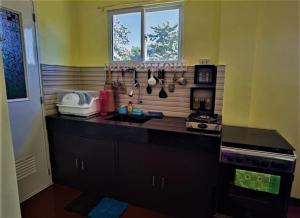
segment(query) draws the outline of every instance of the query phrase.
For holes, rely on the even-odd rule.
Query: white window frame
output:
[[[182,42],[183,18],[182,20],[183,14],[182,6],[181,4],[178,4],[174,5],[163,6],[149,7],[139,7],[124,9],[109,11],[108,14],[108,39],[109,45],[108,49],[109,61],[111,63],[121,63],[125,64],[132,63],[166,63],[178,63],[182,62]],[[178,30],[179,34],[178,39],[178,58],[177,60],[167,61],[146,61],[145,58],[145,24],[146,26],[145,19],[145,13],[147,12],[162,11],[167,10],[171,10],[174,9],[179,9],[179,23]],[[133,12],[140,12],[141,14],[141,61],[114,61],[113,58],[113,23],[113,16],[116,15],[131,13],[135,13]]]

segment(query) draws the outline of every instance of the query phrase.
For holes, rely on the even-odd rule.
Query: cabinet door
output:
[[[81,177],[81,181],[85,191],[102,194],[106,196],[115,196],[115,182],[116,178],[115,161],[116,160],[115,153],[115,143],[111,140],[102,139],[98,139],[80,138],[80,155],[81,159],[80,161]]]
[[[78,154],[77,150],[80,145],[79,140],[81,138],[67,134],[55,133],[51,132],[49,135],[50,142],[51,158],[52,171],[53,175],[53,179],[55,183],[63,184],[80,190],[81,187],[79,175],[79,166],[80,158]]]
[[[120,198],[138,206],[155,209],[155,205],[157,193],[156,184],[158,177],[148,165],[149,160],[153,158],[150,154],[148,145],[143,143],[119,142],[118,148],[119,160],[118,165],[120,194]]]
[[[177,217],[191,217],[195,218],[198,217],[202,218],[211,217],[214,205],[217,170],[218,170],[218,164],[217,153],[211,153],[195,149],[161,146],[153,146],[153,156],[156,157],[154,162],[152,163],[159,172],[160,176],[160,189],[162,194],[160,198],[161,211]]]

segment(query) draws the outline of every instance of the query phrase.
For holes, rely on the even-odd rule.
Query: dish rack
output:
[[[81,116],[85,117],[90,116],[96,114],[100,112],[100,100],[98,95],[99,95],[97,91],[81,90],[60,90],[58,91],[57,92],[57,103],[56,105],[58,108],[59,113],[63,114]]]

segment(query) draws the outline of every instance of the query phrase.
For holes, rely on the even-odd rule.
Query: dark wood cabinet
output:
[[[148,162],[153,158],[149,152],[148,145],[143,143],[124,142],[118,141],[118,166],[119,178],[120,198],[127,201],[131,203],[142,207],[155,208],[155,201],[157,201],[156,192],[156,180],[155,176],[157,176],[152,173],[152,169],[148,166]]]
[[[112,140],[90,139],[63,133],[54,132],[49,135],[50,140],[51,160],[54,182],[70,186],[85,192],[97,192],[109,196],[114,196],[116,172],[115,159],[115,145]]]
[[[113,196],[117,193],[114,192],[115,188],[116,177],[115,154],[115,145],[112,140],[98,139],[92,139],[80,137],[80,165],[82,180],[82,190],[90,192],[95,192],[100,193],[107,196]]]
[[[53,180],[58,183],[70,186],[79,190],[81,185],[80,176],[80,163],[79,154],[80,138],[75,136],[61,133],[52,132],[48,133],[50,145],[51,162],[52,168]]]
[[[119,147],[119,159],[120,191],[122,199],[125,199],[140,206],[151,208],[171,215],[175,215],[179,217],[211,217],[214,204],[216,181],[216,174],[218,169],[217,162],[217,153],[204,152],[198,149],[181,149],[177,147],[149,144],[144,144],[124,143],[120,142]]]
[[[162,212],[177,217],[185,217],[202,218],[211,217],[214,206],[218,169],[218,153],[219,139],[205,136],[180,134],[161,131],[154,131],[138,128],[108,127],[111,133],[107,129],[100,125],[99,130],[95,124],[79,122],[81,126],[75,126],[73,120],[74,135],[70,129],[66,130],[61,127],[57,119],[53,123],[50,118],[47,122],[53,176],[54,182],[70,186],[83,191],[96,192],[128,202],[132,204]],[[67,120],[61,120],[63,126],[71,126]],[[104,130],[105,134],[100,130]]]
[[[202,151],[198,149],[178,148],[155,146],[157,151],[156,155],[156,159],[161,161],[156,161],[156,168],[160,177],[160,181],[159,188],[162,192],[161,199],[162,210],[170,214],[175,214],[179,217],[211,217],[212,213],[212,209],[214,206],[215,191],[216,184],[214,178],[216,178],[217,168],[217,158],[215,154]]]

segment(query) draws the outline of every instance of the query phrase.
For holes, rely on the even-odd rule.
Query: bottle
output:
[[[129,101],[128,104],[127,110],[129,115],[131,115],[131,114],[133,110],[133,105],[132,101]]]
[[[207,110],[211,110],[212,109],[212,105],[211,98],[206,98],[205,101],[205,109]]]
[[[106,116],[108,111],[107,110],[108,96],[108,92],[105,90],[101,90],[100,93],[100,112],[101,116]]]

